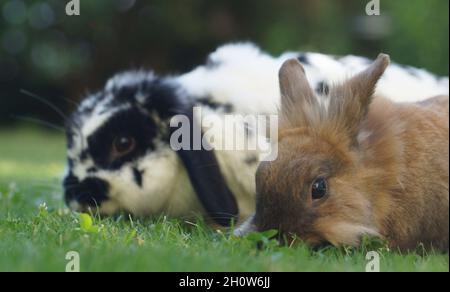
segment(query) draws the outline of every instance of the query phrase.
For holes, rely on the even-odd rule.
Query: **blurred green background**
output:
[[[22,88],[46,98],[66,112],[70,112],[72,105],[61,97],[78,100],[89,90],[95,90],[102,86],[107,78],[117,71],[136,67],[151,68],[162,74],[184,72],[203,62],[207,54],[221,44],[232,41],[253,41],[270,53],[277,54],[289,50],[308,50],[336,54],[355,54],[373,57],[380,51],[388,52],[396,62],[425,68],[437,74],[448,75],[449,65],[449,0],[381,0],[381,16],[365,16],[365,7],[369,0],[169,0],[81,0],[81,16],[66,16],[65,11],[66,0],[0,0],[0,127],[9,127],[16,122],[12,115],[35,117],[55,123],[61,123],[61,119],[47,107],[19,92]]]

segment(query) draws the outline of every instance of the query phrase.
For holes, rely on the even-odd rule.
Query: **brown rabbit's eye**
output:
[[[114,139],[113,144],[113,151],[115,156],[122,156],[127,154],[134,150],[135,146],[136,143],[134,138],[129,136],[119,136]]]
[[[327,193],[327,182],[326,180],[322,178],[319,178],[315,180],[312,185],[311,190],[312,199],[315,200],[323,198]]]

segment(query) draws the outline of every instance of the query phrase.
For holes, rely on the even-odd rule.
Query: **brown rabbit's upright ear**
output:
[[[347,81],[341,86],[333,87],[333,97],[330,102],[330,111],[343,125],[352,139],[356,139],[356,138],[361,122],[365,117],[368,111],[373,98],[377,83],[390,63],[390,57],[385,54],[380,54],[378,57],[367,69],[356,75]]]
[[[318,103],[315,94],[308,81],[303,67],[297,59],[290,59],[284,62],[279,72],[279,79],[281,95],[281,113],[282,121],[288,122],[292,125],[308,121],[308,114]]]
[[[351,87],[354,94],[357,95],[362,106],[367,109],[370,104],[372,100],[373,95],[375,92],[376,85],[390,63],[390,57],[385,54],[380,54],[377,58],[367,69],[356,75],[347,82],[347,86]]]

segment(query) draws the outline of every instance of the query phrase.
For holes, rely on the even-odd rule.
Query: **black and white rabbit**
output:
[[[67,126],[67,148],[68,165],[64,183],[66,204],[74,211],[85,211],[90,208],[97,209],[101,214],[110,215],[123,211],[140,216],[165,214],[183,219],[201,213],[218,225],[227,226],[232,218],[244,219],[254,212],[255,198],[254,174],[260,158],[258,151],[201,151],[172,150],[169,141],[171,132],[170,121],[175,115],[184,114],[192,119],[192,107],[202,106],[204,116],[221,117],[227,114],[276,114],[279,101],[278,71],[284,61],[290,58],[297,58],[303,63],[311,85],[319,92],[327,92],[329,84],[360,70],[370,63],[369,59],[354,56],[338,57],[315,53],[287,53],[276,58],[264,53],[251,43],[224,45],[208,56],[208,62],[183,75],[161,77],[150,71],[128,71],[112,77],[103,89],[87,97],[73,114]],[[395,101],[418,101],[423,97],[440,94],[448,94],[448,78],[437,77],[423,70],[393,64],[386,72],[377,89],[379,94],[391,97]],[[252,139],[262,139],[256,135]]]

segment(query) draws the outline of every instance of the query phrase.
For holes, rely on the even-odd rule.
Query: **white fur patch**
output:
[[[192,71],[177,78],[191,96],[211,96],[216,101],[223,103],[227,102],[233,105],[237,113],[265,113],[272,114],[276,113],[280,98],[278,79],[278,70],[286,59],[298,57],[299,53],[286,53],[276,59],[262,52],[252,44],[242,43],[222,46],[211,54],[210,58],[216,65],[211,67],[205,66],[200,66]],[[449,94],[449,82],[447,77],[439,78],[424,70],[417,69],[417,74],[412,75],[410,71],[392,63],[388,68],[377,89],[377,94],[384,96],[396,102],[416,102],[437,94]],[[331,85],[362,71],[370,64],[371,60],[362,57],[350,56],[339,59],[332,56],[316,53],[303,53],[308,62],[304,66],[308,78],[313,87],[324,81]]]

